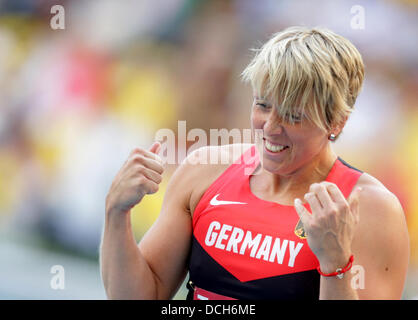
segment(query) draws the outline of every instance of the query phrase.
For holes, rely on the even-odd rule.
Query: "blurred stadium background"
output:
[[[234,128],[249,128],[251,89],[240,82],[239,75],[252,56],[250,48],[259,47],[272,33],[292,25],[325,26],[349,38],[362,52],[366,68],[365,84],[353,114],[335,147],[342,158],[378,178],[399,197],[405,210],[411,241],[411,260],[403,299],[418,299],[418,4],[416,0],[357,1],[201,0],[88,0],[80,1],[2,0],[0,4],[0,299],[106,299],[99,273],[98,252],[104,216],[104,201],[111,181],[134,146],[150,146],[158,129],[167,128],[177,131],[177,120],[187,120],[187,129]],[[158,215],[166,183],[176,166],[168,166],[159,194],[146,197],[142,204],[134,208],[132,218],[135,235],[138,241]],[[55,3],[65,7],[65,30],[51,30],[51,8]],[[50,285],[53,265],[62,265],[65,270],[65,290],[53,290]],[[351,8],[359,3],[365,10],[365,29],[351,29]],[[183,287],[174,298],[185,299],[186,291]]]

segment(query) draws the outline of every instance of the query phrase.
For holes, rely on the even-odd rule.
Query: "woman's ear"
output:
[[[346,116],[343,121],[342,121],[331,129],[328,133],[328,138],[330,141],[334,141],[338,138],[342,131],[348,119],[348,116]]]

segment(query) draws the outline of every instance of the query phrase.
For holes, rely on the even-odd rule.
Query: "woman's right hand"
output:
[[[125,213],[139,203],[146,194],[152,194],[157,192],[162,179],[162,174],[164,170],[163,163],[160,157],[157,155],[161,147],[160,142],[154,142],[150,149],[146,150],[142,148],[135,148],[130,154],[127,160],[117,174],[112,182],[110,189],[106,197],[106,213],[113,212]]]

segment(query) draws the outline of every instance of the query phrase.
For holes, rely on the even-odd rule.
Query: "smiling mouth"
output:
[[[289,148],[289,146],[282,145],[278,144],[274,144],[269,141],[266,139],[264,139],[264,144],[266,149],[271,152],[274,153],[279,153]]]

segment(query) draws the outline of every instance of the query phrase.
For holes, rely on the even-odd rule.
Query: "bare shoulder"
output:
[[[361,195],[359,201],[361,207],[365,208],[374,208],[373,212],[377,214],[378,213],[386,215],[400,215],[403,217],[404,213],[401,205],[396,195],[386,188],[386,186],[377,179],[369,174],[363,173],[357,182],[356,187],[362,187]]]
[[[359,200],[359,210],[360,218],[357,231],[359,241],[369,243],[374,242],[384,246],[386,252],[391,252],[391,248],[407,247],[409,242],[408,230],[404,211],[398,198],[377,179],[364,172],[356,185],[362,187]]]
[[[202,147],[190,152],[179,168],[184,176],[185,181],[189,181],[188,186],[190,190],[189,208],[191,215],[193,212],[200,199],[211,184],[233,163],[247,150],[253,145],[251,144],[227,144],[229,145],[215,146],[208,146]]]
[[[201,169],[202,169],[201,165],[214,165],[231,164],[239,158],[242,154],[254,144],[226,144],[228,145],[216,146],[207,146],[201,147],[189,153],[184,162],[188,164],[197,165]]]

